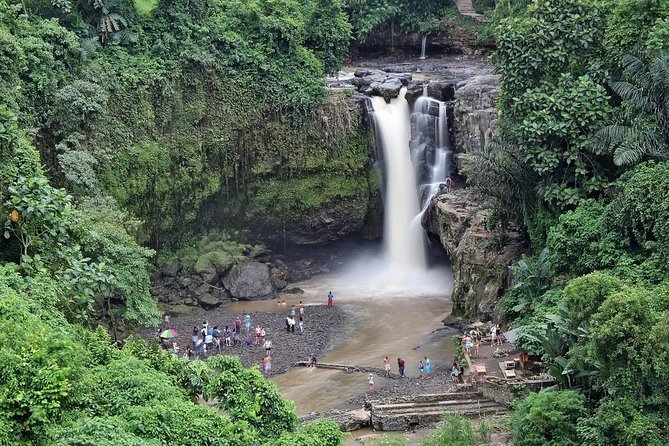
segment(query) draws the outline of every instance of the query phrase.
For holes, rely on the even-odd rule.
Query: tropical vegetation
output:
[[[224,217],[241,226],[264,213],[271,199],[285,210],[266,220],[268,226],[288,225],[298,212],[323,206],[333,197],[362,196],[367,192],[367,136],[358,124],[359,112],[348,110],[346,94],[326,96],[323,75],[337,72],[346,57],[353,29],[346,5],[337,0],[219,1],[88,0],[84,1],[0,0],[0,260],[0,445],[128,445],[291,444],[328,446],[340,444],[341,433],[334,423],[318,422],[300,426],[292,404],[282,400],[275,385],[264,379],[257,369],[244,369],[234,357],[218,357],[205,362],[181,360],[135,338],[121,340],[136,327],[155,327],[161,314],[149,292],[149,274],[155,251],[146,247],[180,246]],[[271,176],[284,195],[277,197],[258,185]],[[243,246],[229,240],[230,253]],[[213,201],[224,211],[208,211]]]
[[[375,0],[133,0],[0,0],[0,361],[0,445],[298,444],[323,446],[340,444],[341,434],[333,423],[321,422],[298,427],[294,409],[255,369],[244,369],[234,358],[220,357],[206,363],[182,361],[136,339],[116,345],[130,327],[155,325],[160,314],[149,292],[149,270],[156,249],[180,249],[195,267],[234,257],[241,244],[225,239],[225,251],[202,234],[221,224],[273,235],[344,196],[366,210],[378,185],[369,177],[368,134],[359,111],[349,108],[347,93],[327,95],[322,78],[339,71],[353,39],[360,44],[377,32],[430,34],[444,27],[443,18],[453,14],[453,1]],[[501,302],[508,325],[519,328],[518,346],[542,356],[558,388],[517,401],[509,427],[517,445],[661,445],[669,435],[669,281],[669,0],[508,0],[495,3],[475,0],[474,7],[489,17],[497,48],[492,59],[501,78],[500,119],[494,142],[462,157],[463,174],[494,211],[488,223],[493,230],[517,226],[528,240],[528,252],[513,268],[515,280]],[[455,417],[425,443],[471,444],[472,426]],[[200,240],[198,256],[187,250]]]
[[[501,228],[511,225],[522,228],[528,241],[528,252],[512,269],[515,282],[502,299],[503,314],[510,326],[519,329],[518,347],[541,356],[557,386],[550,391],[531,395],[516,403],[510,426],[515,445],[662,445],[669,434],[669,424],[661,414],[669,410],[669,393],[664,383],[669,370],[665,351],[668,313],[669,234],[666,230],[669,206],[666,97],[669,92],[669,62],[664,51],[669,1],[536,0],[500,2],[490,16],[495,23],[497,49],[492,59],[501,76],[500,121],[496,139],[489,146],[465,155],[464,170],[470,184],[483,195],[494,212],[491,221]]]

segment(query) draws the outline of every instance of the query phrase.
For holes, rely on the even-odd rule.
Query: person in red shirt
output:
[[[405,361],[402,359],[398,357],[397,360],[399,371],[400,377],[404,377],[404,375]]]

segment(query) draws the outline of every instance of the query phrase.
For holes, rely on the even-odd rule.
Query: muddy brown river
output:
[[[304,294],[279,296],[281,300],[286,300],[286,305],[277,310],[276,300],[268,301],[235,303],[229,306],[230,312],[253,311],[282,311],[303,301],[307,315],[309,305],[325,304],[328,291],[332,290],[335,296],[334,305],[344,306],[350,316],[347,323],[341,327],[341,335],[334,346],[318,361],[342,364],[383,368],[383,358],[387,355],[390,360],[393,373],[397,373],[397,357],[403,357],[406,362],[406,375],[418,376],[417,363],[425,356],[429,356],[434,364],[445,363],[453,357],[454,349],[451,336],[434,331],[443,327],[442,320],[450,311],[451,276],[447,269],[439,269],[403,276],[403,272],[375,277],[366,273],[366,268],[361,268],[356,272],[354,266],[354,271],[344,275],[336,274],[319,276],[295,285],[304,290]],[[285,398],[294,401],[299,415],[330,410],[351,408],[345,403],[348,399],[365,392],[368,387],[366,374],[315,368],[295,368],[288,372],[273,378]],[[386,385],[385,379],[376,377],[376,387]]]

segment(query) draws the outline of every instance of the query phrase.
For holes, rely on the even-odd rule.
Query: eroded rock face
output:
[[[497,125],[498,112],[495,106],[499,96],[499,87],[500,75],[486,74],[474,76],[458,83],[455,92],[455,107],[454,112],[456,123],[456,153],[466,153],[474,149],[484,148],[496,131]]]
[[[287,228],[286,237],[290,242],[300,245],[318,245],[339,240],[350,234],[360,231],[364,227],[368,206],[367,197],[361,197],[358,199],[338,200],[330,202],[328,207],[324,207],[312,212],[306,213],[302,216],[300,223],[296,226]]]
[[[427,230],[439,237],[450,258],[454,277],[453,304],[453,317],[478,318],[484,321],[497,317],[496,306],[503,293],[508,287],[511,279],[509,266],[519,258],[524,248],[524,241],[518,232],[513,231],[501,232],[488,230],[485,223],[489,211],[480,208],[480,203],[476,201],[466,188],[452,193],[435,196],[423,218],[423,224]]]
[[[276,293],[276,289],[273,283],[269,265],[265,263],[253,262],[248,262],[235,265],[223,280],[225,287],[230,293],[232,297],[242,300],[247,300],[267,298],[271,297]]]

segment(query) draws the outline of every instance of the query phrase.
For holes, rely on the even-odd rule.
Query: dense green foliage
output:
[[[347,11],[349,15],[355,37],[359,40],[363,40],[375,29],[390,23],[398,27],[398,31],[409,32],[416,31],[423,34],[444,28],[440,20],[444,14],[444,9],[454,4],[453,0],[435,0],[431,1],[411,0],[345,0]]]
[[[331,422],[318,422],[295,432],[297,420],[292,403],[282,401],[275,385],[265,379],[257,369],[244,369],[236,357],[218,356],[207,363],[179,359],[139,340],[131,340],[121,351],[114,346],[104,330],[91,331],[66,321],[53,302],[43,299],[49,283],[44,283],[24,291],[11,289],[21,279],[17,273],[3,269],[0,280],[0,445],[158,445],[163,444],[184,445],[254,445],[297,444],[319,446],[339,445],[342,433]],[[214,401],[224,414],[196,402],[198,396]]]
[[[488,197],[500,223],[515,222],[523,228],[535,252],[513,265],[514,283],[502,299],[502,311],[510,326],[519,329],[517,346],[540,355],[560,390],[531,395],[516,404],[511,427],[515,445],[660,445],[669,434],[665,414],[669,407],[669,390],[665,384],[669,369],[665,349],[669,315],[667,311],[669,167],[667,160],[667,86],[669,82],[669,63],[664,54],[668,4],[667,0],[536,0],[498,3],[492,16],[497,23],[495,65],[501,75],[500,122],[496,140],[486,148],[465,155],[462,164],[469,183]]]
[[[515,444],[519,446],[575,446],[579,445],[576,433],[576,421],[586,414],[583,397],[575,392],[571,391],[563,391],[561,392],[550,392],[534,393],[518,403],[510,425]]]
[[[123,1],[106,4],[26,2],[28,14],[21,14],[21,7],[0,2],[0,36],[6,44],[0,52],[4,67],[14,67],[0,73],[0,91],[6,104],[19,116],[19,125],[31,129],[51,176],[59,186],[66,186],[73,197],[113,195],[121,207],[144,221],[136,235],[156,246],[185,242],[194,233],[225,222],[230,226],[250,226],[257,235],[260,231],[253,214],[246,215],[245,208],[261,207],[266,203],[264,183],[269,176],[286,182],[295,192],[280,197],[275,220],[262,229],[271,235],[302,219],[290,206],[301,199],[305,181],[318,181],[326,193],[309,206],[317,208],[331,206],[333,200],[355,200],[365,210],[370,193],[367,177],[367,136],[361,128],[359,111],[350,107],[345,93],[327,98],[322,75],[338,70],[347,53],[351,27],[342,5],[337,0],[224,2],[162,2],[155,4]],[[122,15],[121,30],[108,29],[103,37],[100,24],[114,17]]]
[[[153,255],[152,251],[138,246],[125,227],[125,215],[119,211],[111,200],[99,201],[88,200],[76,206],[64,190],[51,187],[40,165],[37,151],[28,143],[12,115],[0,108],[0,155],[4,162],[0,167],[0,176],[3,180],[0,197],[4,219],[3,259],[10,262],[7,268],[16,269],[20,266],[21,276],[16,276],[12,283],[16,290],[28,290],[36,283],[49,282],[55,305],[72,320],[86,321],[90,318],[105,318],[113,325],[117,317],[134,323],[151,324],[158,320],[158,309],[149,295],[148,259]]]

